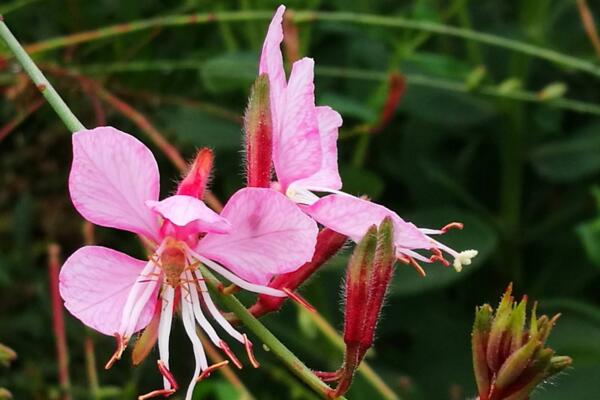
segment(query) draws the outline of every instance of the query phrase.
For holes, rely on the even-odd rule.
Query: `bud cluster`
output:
[[[526,400],[537,385],[571,365],[572,359],[566,356],[556,356],[553,350],[544,345],[560,314],[550,318],[545,315],[538,318],[536,314],[536,303],[533,307],[528,328],[526,326],[526,313],[527,299],[525,295],[519,303],[513,300],[511,284],[505,292],[495,313],[491,306],[487,304],[477,307],[472,334],[472,347],[474,371],[480,400]]]

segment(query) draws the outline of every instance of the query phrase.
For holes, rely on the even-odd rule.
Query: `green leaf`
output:
[[[533,153],[531,159],[538,174],[547,179],[554,182],[571,182],[588,177],[600,171],[600,123],[596,122],[589,125],[578,131],[566,139],[545,144],[537,148]]]
[[[258,61],[255,53],[231,53],[220,56],[210,59],[206,62],[201,70],[201,78],[206,88],[214,93],[220,93],[237,90],[246,90],[256,78]]]
[[[180,109],[173,109],[163,110],[159,115],[163,122],[162,123],[168,130],[173,132],[179,141],[183,144],[199,147],[208,147],[218,150],[235,149],[240,148],[242,141],[242,136],[241,127],[235,123],[206,113],[195,109],[182,108]]]
[[[444,235],[435,238],[457,251],[475,249],[480,253],[473,260],[472,264],[464,267],[459,274],[451,267],[447,268],[438,263],[432,264],[421,263],[427,274],[425,278],[421,277],[411,267],[398,264],[394,278],[391,291],[392,296],[399,296],[410,295],[433,289],[438,289],[456,283],[482,266],[495,249],[497,242],[497,238],[494,230],[475,215],[454,209],[437,209],[428,211],[424,211],[413,214],[407,219],[418,226],[432,228],[440,227],[451,221],[459,221],[464,223],[464,229],[460,231],[451,231]]]
[[[479,124],[489,119],[495,115],[495,110],[489,101],[466,94],[449,92],[425,87],[413,86],[409,84],[399,109],[404,111],[420,119],[449,128],[456,129],[462,129],[468,126]]]
[[[594,221],[582,224],[577,227],[576,231],[589,258],[595,266],[600,267],[600,217]]]
[[[319,97],[318,104],[325,104],[331,107],[340,113],[344,118],[349,117],[353,117],[365,122],[371,121],[377,119],[377,114],[374,110],[364,103],[347,96],[337,94],[330,92],[326,92],[321,96]]]
[[[362,168],[355,167],[351,165],[346,164],[344,165],[340,165],[340,174],[344,184],[343,191],[359,196],[362,195],[367,195],[370,199],[375,200],[381,196],[385,186],[383,179],[374,173]]]

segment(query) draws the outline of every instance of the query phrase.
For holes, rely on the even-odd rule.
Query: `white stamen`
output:
[[[124,309],[119,332],[125,339],[130,338],[134,332],[139,319],[144,308],[147,304],[159,284],[159,279],[148,279],[148,275],[152,275],[158,272],[154,260],[150,260],[142,272],[138,277],[128,296],[126,307]]]
[[[158,331],[158,341],[159,355],[160,359],[169,370],[169,341],[171,329],[174,304],[174,289],[170,286],[166,286],[162,295],[162,307]],[[163,377],[164,387],[166,390],[171,389],[171,384],[167,379]]]
[[[244,280],[220,265],[205,257],[204,257],[187,247],[187,249],[192,256],[203,263],[228,280],[232,283],[240,287],[252,292],[265,294],[276,297],[287,297],[286,293],[280,290],[261,285],[251,283]]]
[[[398,246],[396,250],[398,254],[399,253],[423,262],[429,262],[429,258],[425,257],[418,253],[412,250],[404,248],[399,247]]]
[[[186,299],[185,289],[181,291],[182,303],[182,318],[185,330],[192,343],[196,365],[195,368],[194,375],[188,387],[185,399],[187,400],[191,400],[198,376],[200,375],[201,370],[204,370],[208,368],[207,360],[201,343],[197,335],[195,328],[194,316],[191,303],[189,299]],[[187,288],[190,293],[193,290],[188,283]]]
[[[154,270],[155,266],[154,262],[151,258],[144,267],[131,288],[128,294],[123,310],[119,332],[122,336],[130,322],[132,310],[139,296],[141,291],[147,286],[148,280],[152,280],[147,276]]]
[[[424,228],[418,228],[420,232],[426,235],[437,235],[445,233],[444,231],[440,230]]]
[[[241,343],[245,342],[243,335],[239,332],[225,319],[221,313],[217,308],[211,298],[206,284],[202,279],[201,275],[197,270],[196,272],[197,276],[201,294],[208,309],[211,315],[224,330],[231,336],[237,340]]]
[[[286,196],[291,200],[296,203],[308,205],[312,205],[320,198],[308,190],[304,188],[297,187],[291,184],[286,191]]]
[[[192,301],[193,310],[196,320],[202,329],[209,337],[215,346],[220,347],[221,340],[218,335],[214,328],[210,324],[210,323],[206,318],[203,313],[200,306],[200,302],[197,290],[197,286],[193,284],[190,284],[190,294]],[[187,282],[193,282],[194,277],[190,271],[185,271]]]
[[[479,251],[471,249],[467,250],[461,252],[456,255],[453,264],[454,269],[458,272],[462,271],[463,266],[467,266],[471,264],[474,257],[477,256],[478,252]]]
[[[328,188],[316,186],[304,186],[303,190],[306,190],[318,192],[329,193],[341,195],[346,196],[354,197],[354,196],[345,192]]]

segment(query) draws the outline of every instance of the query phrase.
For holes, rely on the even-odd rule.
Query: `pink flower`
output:
[[[315,106],[314,85],[314,61],[307,57],[294,62],[287,82],[280,45],[283,39],[282,20],[285,7],[280,5],[271,21],[262,50],[259,67],[259,74],[267,74],[270,82],[270,99],[273,133],[273,163],[278,181],[274,186],[296,203],[308,214],[321,224],[356,241],[363,237],[371,225],[379,225],[387,215],[392,218],[394,229],[394,242],[399,260],[410,263],[422,273],[425,273],[415,260],[426,262],[437,261],[449,265],[441,253],[445,252],[454,258],[453,265],[457,271],[470,264],[477,251],[469,250],[458,252],[433,239],[429,235],[443,234],[450,227],[462,227],[462,224],[454,223],[437,230],[421,229],[399,217],[396,213],[382,206],[340,191],[342,184],[337,165],[337,147],[338,129],[342,124],[342,118],[335,110],[325,106]],[[425,257],[414,250],[425,250],[433,252],[430,257]],[[332,193],[320,199],[314,192]]]
[[[238,361],[204,315],[206,311],[232,337],[245,345],[252,362],[251,343],[225,320],[211,299],[198,264],[203,264],[238,286],[254,292],[283,297],[285,292],[264,286],[275,275],[295,270],[312,257],[318,230],[315,222],[301,212],[281,194],[270,189],[250,188],[239,190],[230,198],[220,215],[209,209],[201,200],[188,194],[201,192],[207,175],[195,166],[180,186],[177,194],[159,201],[159,174],[157,164],[150,150],[135,138],[112,127],[102,127],[73,134],[73,162],[69,180],[69,189],[74,206],[83,217],[94,224],[133,232],[141,237],[153,254],[145,262],[114,250],[99,246],[87,246],[78,250],[65,262],[60,275],[60,291],[67,309],[85,324],[100,332],[117,338],[117,351],[108,363],[107,368],[120,357],[133,334],[144,328],[158,316],[159,369],[164,377],[164,388],[140,397],[168,396],[178,388],[169,371],[169,337],[174,310],[180,301],[183,325],[192,343],[196,364],[194,376],[187,391],[186,399],[190,399],[196,382],[217,366],[209,366],[196,332],[196,325],[240,367]]]

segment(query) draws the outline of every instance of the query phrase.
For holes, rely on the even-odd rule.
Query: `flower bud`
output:
[[[177,195],[186,195],[198,198],[202,198],[209,181],[214,158],[212,150],[205,148],[201,148],[198,152],[194,161],[189,171],[185,177],[180,183],[177,190]]]
[[[572,364],[571,357],[555,356],[553,350],[543,346],[559,316],[549,318],[544,315],[537,319],[536,312],[537,304],[534,303],[528,329],[525,329],[527,296],[517,303],[512,299],[512,284],[505,292],[495,313],[488,304],[476,309],[475,321],[472,334],[472,346],[474,370],[480,400],[526,400],[539,383]]]
[[[246,163],[247,187],[270,187],[272,151],[272,122],[270,109],[269,90],[269,82],[267,74],[262,74],[257,79],[252,88],[248,104],[244,118],[244,127],[246,146]]]
[[[0,366],[8,367],[12,361],[13,362],[16,358],[17,356],[15,352],[10,348],[0,343]]]
[[[12,400],[13,398],[12,394],[7,390],[3,388],[0,387],[0,400]]]
[[[388,217],[383,220],[377,233],[377,243],[373,265],[369,279],[368,288],[368,300],[365,309],[363,331],[360,344],[363,354],[372,346],[376,325],[379,319],[385,295],[392,277],[394,264],[396,259],[395,250],[393,242],[393,224],[391,218]]]
[[[344,339],[345,347],[344,362],[341,368],[333,373],[323,374],[324,379],[339,381],[334,392],[335,397],[343,395],[349,388],[355,372],[367,352],[373,344],[375,330],[386,293],[393,274],[393,267],[396,260],[393,238],[393,224],[391,218],[387,217],[383,220],[378,228],[374,225],[370,227],[366,234],[356,247],[349,261],[346,274],[345,288]]]

